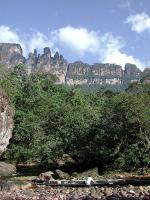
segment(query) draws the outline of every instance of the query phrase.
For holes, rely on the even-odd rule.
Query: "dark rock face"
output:
[[[23,56],[22,55],[22,49],[20,45],[18,44],[1,43],[0,44],[0,64],[8,65],[6,66],[9,68],[18,64],[23,64],[25,60]]]
[[[4,151],[5,151],[8,144],[9,144],[9,140],[12,136],[13,122],[12,110],[10,104],[9,100],[5,93],[1,88],[0,91],[0,157]]]
[[[141,77],[141,72],[137,67],[137,66],[133,64],[127,63],[125,66],[125,68],[124,75],[130,79],[131,79],[132,82],[135,81],[139,80],[140,75]]]
[[[125,66],[125,75],[133,76],[134,77],[138,77],[141,73],[141,72],[137,67],[137,66],[133,64],[127,63]]]
[[[128,63],[125,65],[125,69],[123,73],[123,82],[122,82],[127,88],[128,84],[139,81],[142,75],[142,74],[141,70],[137,68],[137,66],[133,64]]]
[[[87,64],[80,61],[77,61],[73,63],[68,63],[57,51],[54,56],[51,56],[51,52],[49,47],[45,47],[42,55],[38,55],[35,49],[33,53],[29,53],[28,59],[24,59],[22,52],[21,46],[18,44],[5,44],[0,43],[0,64],[5,64],[8,68],[17,64],[25,64],[29,74],[35,71],[43,71],[57,76],[56,84],[81,85],[115,85],[120,86],[122,85],[126,87],[130,83],[139,80],[141,76],[142,72],[138,69],[136,65],[128,63],[125,66],[125,70],[123,70],[121,66],[114,64],[110,64],[108,63],[104,64],[96,63],[92,65]]]
[[[142,81],[145,83],[150,83],[150,68],[147,68],[143,71],[142,76]]]

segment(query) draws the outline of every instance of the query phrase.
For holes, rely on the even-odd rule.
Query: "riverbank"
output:
[[[76,188],[56,187],[52,187],[42,186],[34,188],[29,187],[25,189],[21,189],[15,188],[11,189],[11,191],[7,191],[0,192],[0,199],[3,200],[150,200],[150,186],[138,186],[140,187],[130,185],[126,187],[113,187],[115,188],[109,187],[90,187]]]

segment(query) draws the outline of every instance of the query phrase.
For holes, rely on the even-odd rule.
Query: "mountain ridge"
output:
[[[101,64],[103,63],[95,63],[91,65],[87,63],[81,61],[77,61],[70,64],[62,55],[57,52],[52,57],[51,52],[49,47],[45,47],[43,50],[43,54],[38,54],[36,49],[31,54],[30,52],[27,58],[23,57],[23,52],[20,44],[10,43],[0,43],[0,64],[6,65],[8,68],[12,68],[14,66],[18,64],[25,64],[28,74],[41,70],[45,72],[50,73],[57,76],[58,79],[56,83],[58,84],[77,85],[108,85],[119,86],[123,85],[125,86],[133,82],[139,81],[143,73],[136,65],[130,63],[126,63],[124,71],[121,66],[116,64],[107,63]]]

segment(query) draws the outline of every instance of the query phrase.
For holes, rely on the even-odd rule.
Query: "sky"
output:
[[[36,48],[40,54],[42,52],[44,47],[49,46],[53,55],[58,50],[70,63],[79,60],[88,63],[115,63],[124,67],[125,63],[130,63],[135,64],[140,68],[150,67],[150,0],[0,0],[0,42],[17,43],[21,44],[23,51],[25,57]]]

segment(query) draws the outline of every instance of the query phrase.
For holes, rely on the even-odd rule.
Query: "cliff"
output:
[[[68,62],[64,59],[62,55],[58,55],[60,54],[57,52],[55,53],[54,57],[51,56],[51,52],[49,48],[47,47],[45,47],[42,55],[37,55],[37,51],[35,50],[34,49],[34,53],[29,53],[29,55],[25,63],[27,67],[28,73],[32,73],[30,72],[41,70],[57,76],[59,85],[60,84],[64,84],[65,82],[65,78],[67,70],[68,64]]]
[[[53,57],[51,54],[50,48],[45,47],[42,55],[38,54],[36,49],[34,52],[29,54],[28,59],[23,58],[21,46],[18,44],[6,44],[0,43],[0,64],[5,64],[9,68],[15,65],[20,64],[25,64],[27,70],[29,74],[40,70],[57,76],[58,79],[56,83],[58,84],[77,85],[77,84],[82,85],[115,85],[120,86],[122,85],[126,87],[129,83],[139,80],[141,76],[142,72],[138,69],[136,65],[128,63],[125,66],[124,71],[121,66],[114,64],[104,63],[106,64],[97,63],[90,65],[81,61],[77,61],[73,63],[67,63],[69,62],[62,57],[57,51]]]
[[[13,121],[12,112],[12,111],[9,100],[5,93],[1,88],[0,91],[0,157],[4,151],[5,151],[8,144],[9,144],[9,140],[12,136]]]
[[[121,66],[114,64],[110,64],[108,63],[104,64],[96,63],[92,65],[87,64],[80,61],[78,61],[74,63],[70,63],[68,66],[66,77],[66,84],[71,85],[79,84],[83,84],[94,85],[94,84],[99,85],[123,85],[125,86],[132,82],[138,81],[140,79],[142,72],[138,69],[136,65],[131,64],[127,63],[125,66],[125,70],[123,70]]]
[[[22,49],[20,45],[18,44],[2,43],[0,43],[0,64],[5,65],[9,68],[15,65],[19,64],[23,64],[25,61],[25,59],[22,54]]]

